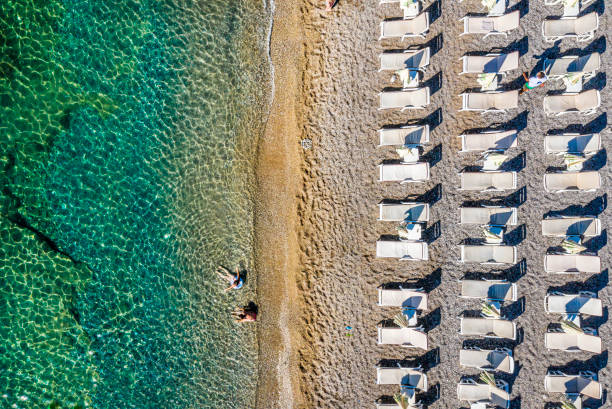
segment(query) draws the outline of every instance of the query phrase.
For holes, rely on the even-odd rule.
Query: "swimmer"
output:
[[[227,288],[223,291],[234,290],[238,290],[242,288],[244,283],[244,279],[240,276],[240,272],[238,267],[236,267],[236,275],[233,274],[228,270],[222,266],[219,266],[217,271],[216,271],[218,275],[222,278],[226,279],[226,280],[232,284]]]
[[[326,5],[325,11],[332,11],[332,8],[335,7],[336,4],[338,0],[327,0],[325,1]]]
[[[236,322],[240,323],[245,322],[255,322],[257,317],[257,312],[251,309],[248,309],[244,307],[236,307],[234,311],[231,312],[232,316]]]

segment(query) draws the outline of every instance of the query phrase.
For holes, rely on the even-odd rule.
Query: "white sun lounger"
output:
[[[420,310],[427,310],[428,298],[428,294],[423,291],[418,289],[390,288],[379,288],[378,293],[379,297],[378,304],[380,306],[400,307]]]
[[[428,349],[427,334],[420,329],[416,328],[385,327],[384,327],[378,327],[378,344],[400,345],[405,347],[418,348],[426,350]]]
[[[425,12],[411,19],[397,19],[385,20],[380,23],[381,34],[378,40],[392,38],[400,38],[402,39],[410,37],[422,37],[424,39],[429,29],[429,13]]]
[[[569,191],[584,191],[586,192],[598,190],[601,186],[601,178],[598,171],[570,172],[564,171],[563,172],[547,173],[544,176],[544,187],[547,192],[552,192],[559,193]]]
[[[461,93],[460,95],[462,98],[462,107],[460,111],[479,111],[483,113],[496,112],[505,112],[509,109],[513,109],[518,107],[518,90],[511,90],[507,91],[472,92]]]
[[[428,260],[428,246],[426,242],[416,241],[410,241],[381,240],[377,241],[376,256],[380,258],[396,258],[402,260]]]
[[[506,382],[502,380],[496,380],[497,386],[493,386],[483,383],[478,383],[471,378],[465,379],[464,377],[457,386],[457,396],[459,401],[468,401],[470,405],[477,404],[484,404],[484,407],[494,407],[509,408],[510,402],[510,397],[508,391],[508,386]]]
[[[515,264],[517,261],[517,249],[515,246],[499,245],[461,245],[461,257],[460,261],[463,263],[497,264]]]
[[[420,368],[404,368],[397,366],[393,367],[377,367],[377,384],[382,385],[400,385],[402,386],[420,390],[424,392],[428,391],[427,376]]]
[[[550,218],[542,220],[542,234],[546,236],[564,237],[573,235],[578,236],[592,237],[601,235],[601,224],[599,218],[587,217],[561,217],[559,218]]]
[[[376,403],[376,409],[403,409],[399,404],[395,403]],[[423,405],[419,402],[415,402],[417,403],[409,403],[408,409],[422,409]]]
[[[591,115],[595,113],[601,104],[600,94],[598,90],[594,89],[590,89],[579,93],[565,93],[557,95],[546,95],[543,100],[543,106],[544,110],[547,115],[554,115],[558,116],[569,113],[579,113],[585,115]]]
[[[596,52],[590,54],[579,57],[580,56],[569,56],[553,59],[545,59],[543,70],[549,79],[560,79],[570,74],[581,74],[588,78],[593,77],[600,68],[601,62],[600,54]]]
[[[568,294],[552,293],[547,295],[545,299],[545,304],[546,312],[550,313],[569,314],[581,314],[601,317],[603,314],[602,300],[596,297],[594,293],[586,293],[574,294]]]
[[[460,35],[473,34],[485,34],[484,38],[493,35],[499,34],[507,36],[508,32],[518,28],[519,26],[520,12],[517,10],[510,13],[499,16],[466,16],[462,18],[464,25],[464,32]]]
[[[467,224],[490,225],[516,225],[518,221],[517,212],[517,208],[513,207],[460,207],[460,224]]]
[[[508,54],[493,53],[483,56],[465,55],[461,58],[463,65],[463,69],[460,75],[472,73],[476,74],[483,73],[504,73],[518,68],[519,56],[519,51],[515,51]]]
[[[462,317],[460,325],[460,334],[468,336],[478,336],[496,338],[505,338],[515,340],[516,338],[516,325],[514,322],[502,319],[474,318],[470,318]]]
[[[388,128],[383,128],[378,130],[379,136],[379,146],[392,146],[415,145],[420,145],[429,143],[429,125],[409,125],[407,126]]]
[[[429,203],[383,203],[379,203],[379,221],[401,221],[424,222],[429,221]]]
[[[494,5],[490,8],[485,6],[483,9],[488,9],[487,17],[488,16],[501,16],[505,14],[507,7],[508,1],[506,0],[496,0]]]
[[[429,65],[431,52],[429,47],[415,50],[410,49],[399,51],[385,51],[379,55],[380,65],[379,71],[394,71],[402,69],[422,69]]]
[[[556,350],[560,350],[568,352],[576,352],[581,351],[599,354],[602,352],[602,341],[600,337],[594,334],[588,333],[585,328],[585,333],[581,334],[573,333],[567,333],[560,331],[548,331],[545,335],[545,345],[547,349]]]
[[[517,301],[517,289],[516,284],[508,282],[504,280],[461,280],[461,297],[468,298],[474,298],[487,299],[497,301]]]
[[[478,348],[471,349],[460,349],[460,365],[465,367],[502,372],[512,374],[514,373],[514,360],[511,351],[506,348],[500,348],[493,350],[485,350]]]
[[[506,131],[488,131],[472,134],[463,134],[458,137],[461,138],[462,146],[461,152],[483,151],[494,150],[505,150],[516,147],[518,144],[518,134],[516,130],[508,130]]]
[[[487,191],[502,191],[510,189],[516,189],[517,185],[517,172],[512,171],[508,172],[497,171],[493,172],[482,172],[461,172],[461,190],[472,190],[484,192]]]
[[[379,182],[399,182],[403,184],[405,183],[418,182],[424,182],[430,180],[430,168],[428,162],[418,162],[414,163],[380,164],[379,166]]]
[[[546,273],[566,274],[589,273],[597,273],[601,272],[601,261],[599,256],[580,254],[547,254],[544,258],[544,268]]]
[[[597,133],[590,134],[570,134],[550,135],[546,135],[544,142],[546,153],[550,153],[554,154],[559,153],[590,153],[598,151],[601,149],[601,136]]]
[[[578,42],[589,41],[594,38],[594,34],[598,27],[598,16],[597,12],[592,12],[585,15],[577,17],[564,17],[556,19],[550,18],[545,19],[542,26],[542,33],[545,41],[550,42],[554,42],[566,38],[576,38]]]
[[[422,87],[420,88],[408,89],[389,91],[384,91],[379,93],[380,101],[380,110],[387,109],[399,109],[403,110],[414,109],[424,109],[430,102],[430,91],[429,87]]]
[[[376,409],[403,409],[399,404],[395,403],[376,403]],[[422,409],[423,405],[419,402],[415,402],[417,403],[409,403],[408,409]]]
[[[602,387],[600,383],[594,379],[594,374],[590,372],[584,373],[577,375],[568,375],[558,371],[550,371],[545,377],[545,390],[550,393],[575,394],[580,394],[595,399],[601,399],[602,395]]]
[[[544,0],[544,4],[548,6],[556,5],[564,3],[563,2],[563,0]],[[584,8],[586,6],[594,1],[595,0],[583,0],[581,1],[580,2],[580,6]],[[400,0],[392,0],[397,2]]]

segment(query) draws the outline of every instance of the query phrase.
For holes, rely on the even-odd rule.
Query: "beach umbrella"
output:
[[[576,241],[565,238],[561,244],[561,246],[566,253],[571,254],[577,254],[587,250],[587,248],[579,243],[576,242]]]
[[[562,319],[561,321],[560,319],[561,327],[565,333],[569,333],[582,334],[585,332],[579,326],[574,323],[574,322]]]
[[[485,226],[483,229],[483,233],[485,237],[486,242],[489,243],[501,243],[503,239],[503,229],[500,228],[496,226]]]
[[[497,387],[494,376],[490,373],[485,371],[480,374],[479,379],[486,384],[493,387]]]
[[[400,238],[409,239],[410,237],[410,236],[405,223],[401,223],[403,224],[398,225],[397,229],[398,235]]]
[[[399,392],[401,393],[395,393],[393,397],[396,403],[403,409],[408,409],[410,405],[410,403],[409,398],[407,394],[403,392]]]
[[[402,239],[412,240],[416,240],[421,238],[421,227],[419,224],[410,222],[401,222],[397,228],[398,236]]]
[[[571,402],[565,399],[564,399],[561,404],[561,408],[564,409],[577,409],[575,405]]]
[[[564,154],[564,161],[567,167],[567,170],[582,170],[583,166],[583,164],[586,160],[585,156],[573,154]]]
[[[503,163],[507,160],[508,156],[496,151],[489,152],[485,152],[483,155],[484,162],[482,167],[487,170],[496,170],[500,168]]]
[[[482,88],[487,88],[491,86],[496,82],[498,74],[496,73],[482,73],[477,76],[476,80],[481,87]],[[495,0],[491,0],[495,3],[497,1]],[[487,1],[489,0],[484,0]]]
[[[404,163],[405,162],[417,162],[419,158],[419,151],[418,146],[414,145],[406,145],[396,149],[396,151]]]
[[[501,318],[501,314],[498,308],[494,305],[490,303],[482,303],[481,310],[481,312],[484,316],[498,319]]]
[[[393,320],[395,324],[402,328],[408,328],[409,326],[408,318],[402,313],[399,313],[394,316]]]

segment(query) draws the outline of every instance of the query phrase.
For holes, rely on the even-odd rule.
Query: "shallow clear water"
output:
[[[255,278],[247,276],[246,289],[227,295],[213,271],[218,264],[247,269],[252,265],[252,164],[267,109],[269,72],[265,46],[270,15],[265,4],[254,0],[161,1],[7,0],[0,2],[0,129],[2,182],[0,232],[0,407],[31,408],[95,407],[100,408],[252,408],[255,394],[256,355],[254,327],[233,324],[228,311],[255,297]]]

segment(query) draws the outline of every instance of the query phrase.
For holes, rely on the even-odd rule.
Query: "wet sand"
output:
[[[520,337],[517,343],[489,343],[513,346],[518,369],[514,376],[500,376],[511,385],[512,407],[539,408],[546,402],[558,402],[560,397],[544,393],[544,376],[548,367],[598,370],[605,389],[611,389],[612,377],[607,365],[607,352],[601,355],[547,351],[543,343],[547,325],[559,318],[544,312],[543,303],[547,290],[560,289],[567,291],[596,290],[606,306],[612,302],[607,270],[611,257],[605,234],[589,241],[589,248],[599,250],[604,272],[592,275],[547,275],[542,272],[544,252],[561,241],[541,236],[540,221],[552,209],[567,215],[597,214],[606,230],[611,222],[606,195],[611,176],[604,149],[588,164],[601,172],[604,187],[595,193],[546,194],[541,180],[548,167],[562,166],[562,159],[543,153],[543,137],[548,132],[599,132],[607,126],[606,112],[612,106],[612,96],[605,75],[612,61],[606,45],[609,28],[609,9],[600,18],[600,26],[593,41],[582,43],[565,39],[558,48],[542,39],[541,26],[543,17],[562,14],[561,7],[545,7],[540,3],[510,3],[510,9],[521,9],[520,28],[505,37],[458,36],[462,31],[461,16],[481,10],[479,1],[425,3],[434,19],[426,39],[378,41],[380,20],[401,15],[398,4],[379,6],[377,0],[360,1],[341,1],[333,13],[324,13],[321,1],[304,1],[304,49],[302,134],[313,139],[313,150],[305,152],[298,208],[299,271],[297,281],[300,318],[293,345],[298,345],[299,389],[292,392],[301,397],[292,408],[373,408],[377,398],[392,395],[398,388],[376,385],[375,367],[383,358],[422,363],[427,370],[431,393],[421,398],[432,408],[467,407],[467,402],[458,402],[455,389],[461,374],[475,374],[479,371],[459,367],[459,351],[466,338],[459,335],[459,314],[479,308],[479,301],[458,299],[458,280],[465,277],[503,276],[517,283],[520,300],[502,310],[518,324]],[[519,108],[504,114],[459,113],[461,91],[477,87],[474,77],[460,76],[460,57],[467,52],[490,51],[497,47],[520,51],[519,69],[508,74],[501,86],[516,89],[522,85],[521,72],[531,70],[545,51],[553,55],[580,48],[602,53],[602,71],[586,87],[601,90],[602,106],[593,116],[566,115],[558,118],[544,116],[541,99],[548,93],[563,87],[552,82],[519,98]],[[508,241],[518,246],[519,265],[499,268],[503,273],[493,273],[488,267],[458,264],[460,241],[481,236],[480,226],[460,226],[458,208],[468,200],[489,199],[499,195],[518,208],[519,225],[508,228]],[[467,130],[497,126],[519,129],[519,146],[510,152],[509,170],[518,170],[518,190],[495,194],[459,192],[459,171],[475,164],[479,154],[459,154],[458,135]],[[385,283],[418,280],[430,291],[430,308],[423,322],[429,334],[430,352],[426,352],[376,344],[378,322],[392,317],[398,311],[377,306],[377,287]],[[375,242],[383,234],[395,234],[395,223],[377,222],[377,203],[384,199],[402,199],[414,194],[431,199],[431,215],[427,230],[431,260],[427,262],[403,262],[375,258]],[[424,111],[378,111],[378,92],[390,85],[390,73],[378,73],[378,54],[384,49],[395,49],[427,43],[436,49],[423,78],[433,91],[431,103]],[[425,117],[432,129],[431,142],[424,151],[432,166],[432,180],[424,184],[403,185],[378,183],[377,166],[384,160],[398,158],[393,148],[377,148],[379,127],[402,124]],[[612,340],[612,327],[606,318],[590,318],[587,323],[598,328],[606,347]],[[587,9],[603,12],[603,0]],[[610,136],[603,130],[604,148]]]
[[[260,311],[258,319],[259,367],[258,374],[257,409],[291,409],[299,393],[296,340],[297,318],[295,307],[297,297],[295,274],[298,269],[297,238],[297,194],[301,180],[299,151],[300,131],[298,118],[300,114],[300,80],[302,37],[299,23],[300,14],[293,1],[283,1],[276,4],[270,47],[271,57],[274,68],[274,97],[264,136],[259,142],[256,169],[257,187],[255,213],[255,260],[257,272],[257,295]]]

